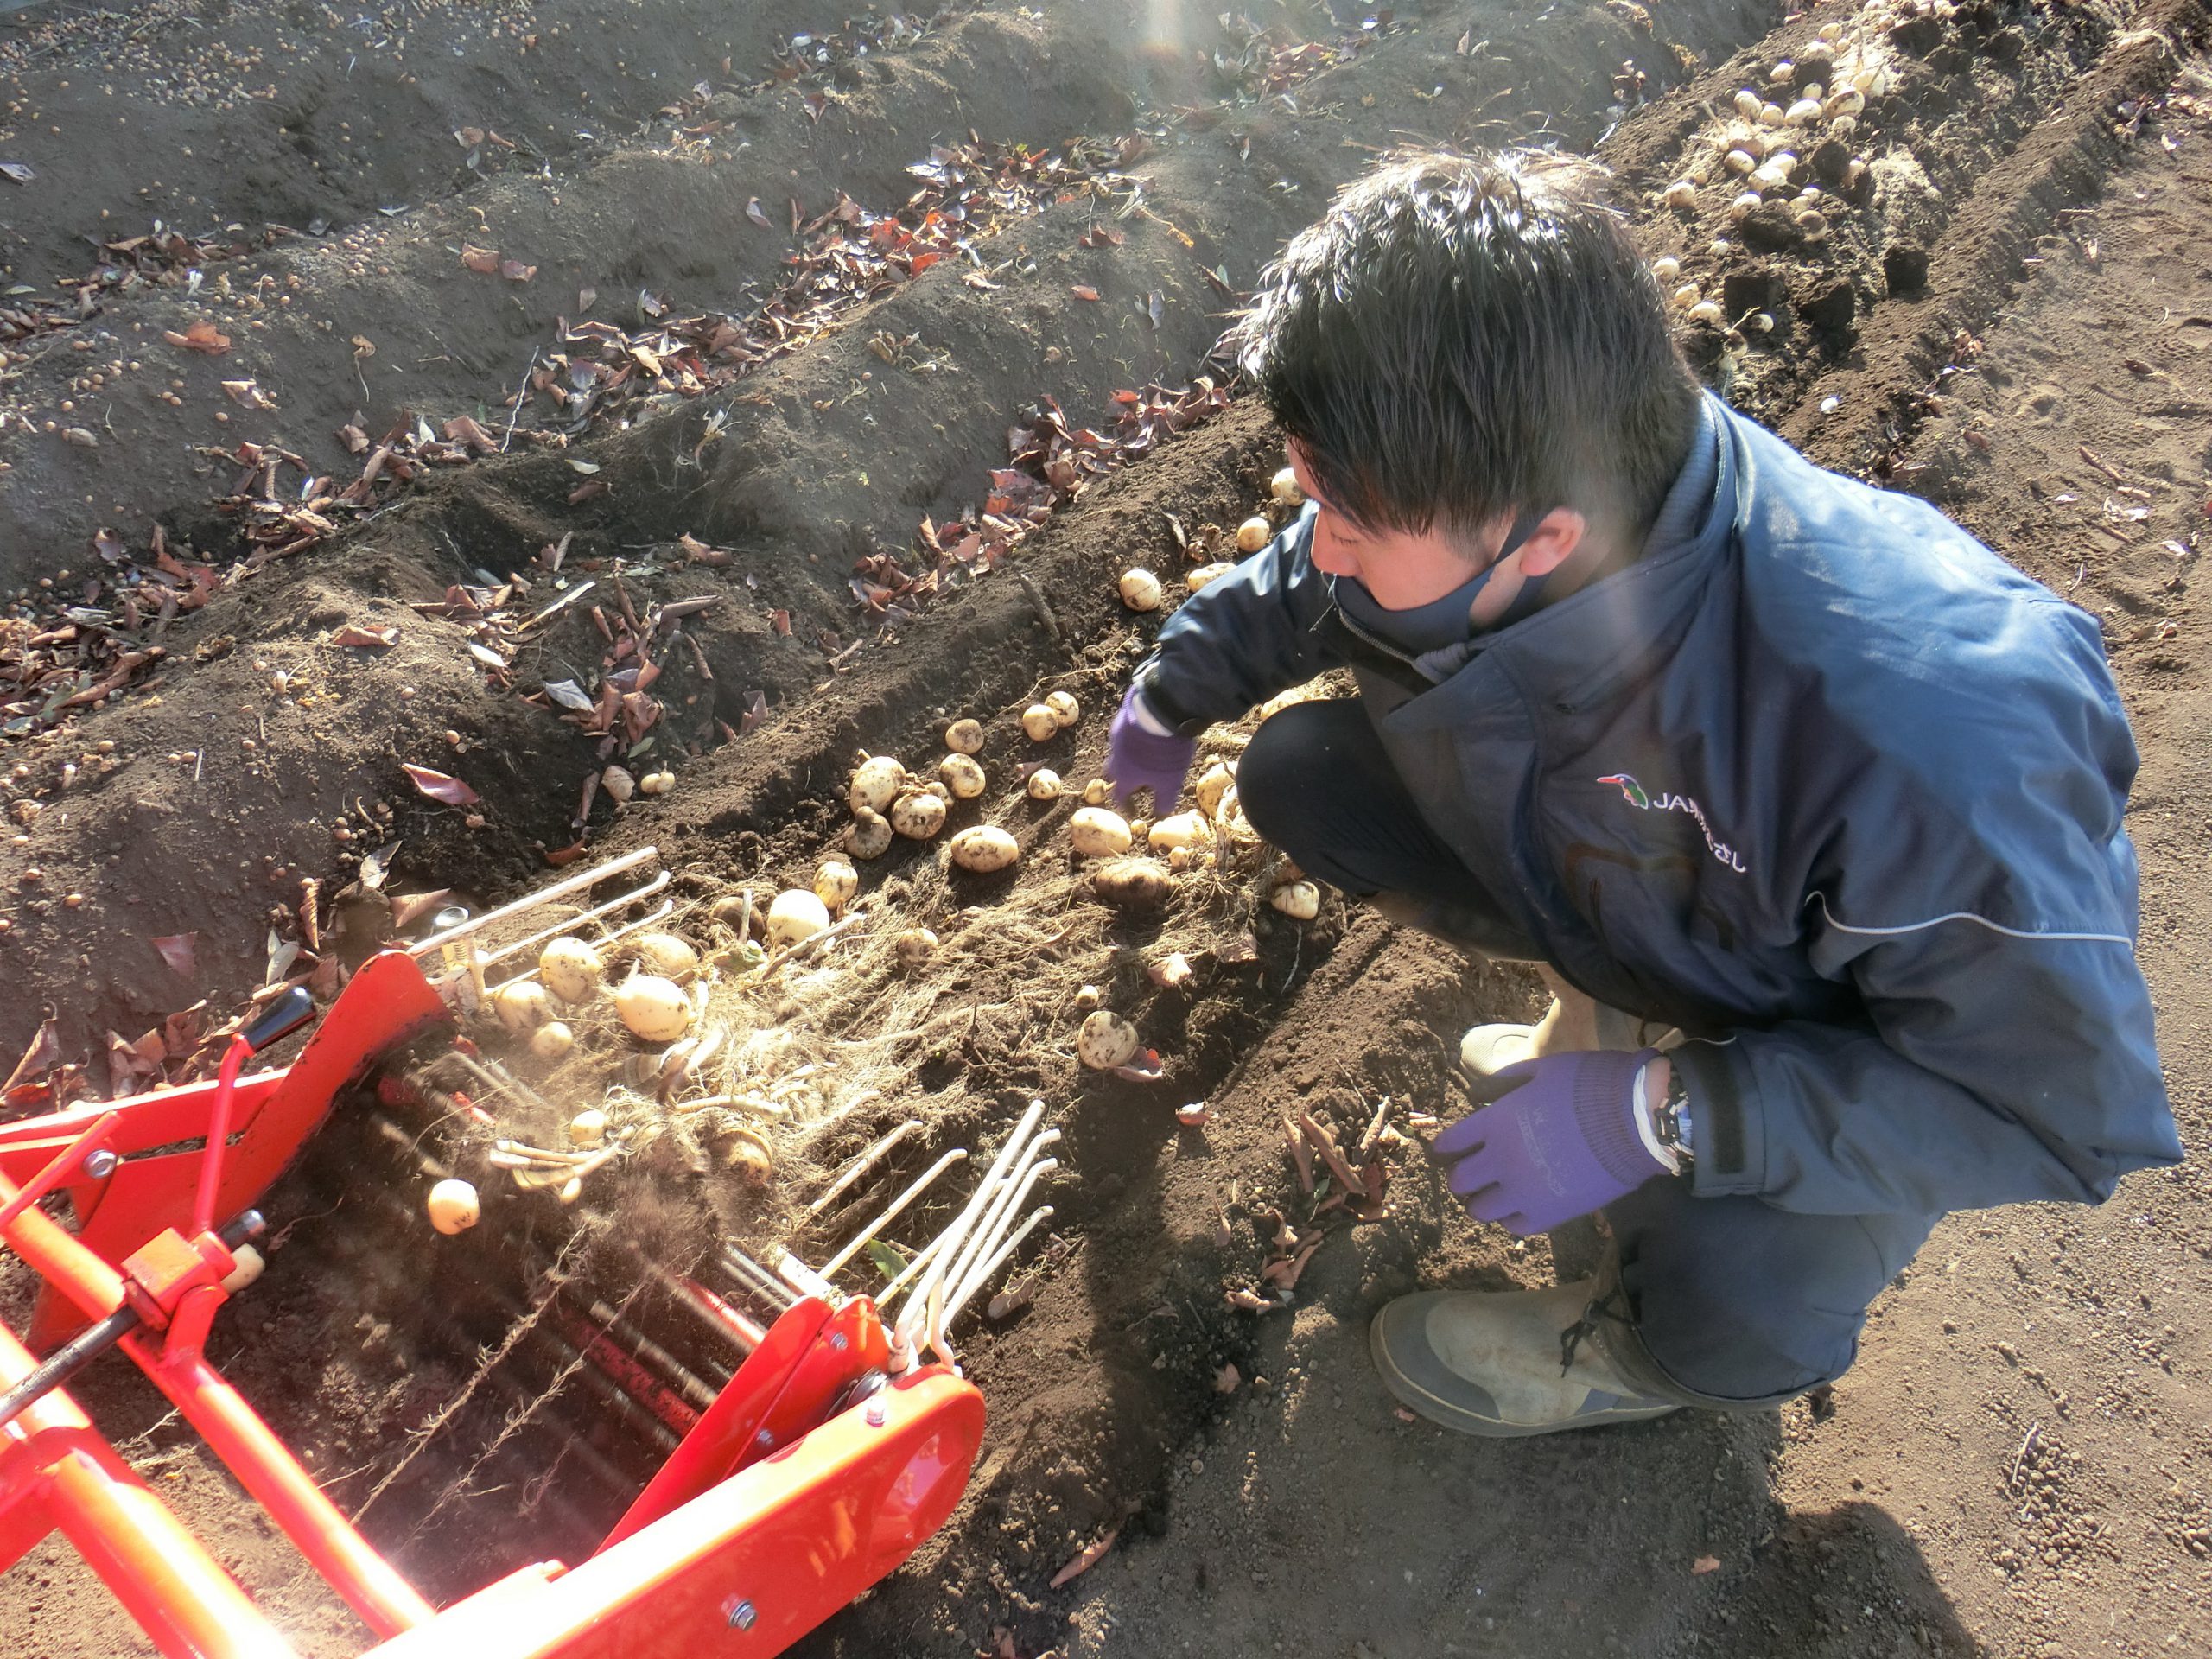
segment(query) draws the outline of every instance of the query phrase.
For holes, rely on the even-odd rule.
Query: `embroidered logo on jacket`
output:
[[[1693,798],[1678,793],[1662,791],[1655,795],[1647,791],[1631,774],[1619,773],[1602,776],[1594,780],[1601,784],[1611,784],[1620,789],[1626,802],[1640,810],[1680,811],[1688,814],[1697,824],[1712,855],[1720,863],[1740,874],[1748,870],[1735,849],[1715,836],[1700,805]]]

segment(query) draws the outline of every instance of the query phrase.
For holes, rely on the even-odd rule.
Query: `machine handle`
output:
[[[48,1357],[16,1384],[0,1395],[0,1427],[8,1423],[46,1394],[62,1384],[143,1323],[140,1313],[126,1304],[88,1327]],[[265,1230],[265,1220],[259,1210],[247,1209],[224,1226],[218,1236],[234,1251]]]
[[[314,1017],[315,1007],[313,997],[304,986],[293,986],[278,996],[236,1034],[246,1043],[249,1052],[256,1054],[285,1037]]]

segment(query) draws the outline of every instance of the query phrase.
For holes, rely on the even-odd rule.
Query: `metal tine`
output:
[[[798,1296],[769,1270],[734,1245],[725,1242],[721,1249],[721,1262],[726,1269],[749,1290],[779,1308],[788,1308],[796,1303]]]
[[[1013,1216],[1018,1214],[1020,1198],[1034,1182],[1030,1172],[1041,1149],[1061,1138],[1061,1132],[1055,1128],[1036,1135],[1025,1144],[1019,1158],[1001,1179],[987,1206],[956,1255],[946,1264],[939,1277],[947,1300],[957,1294],[976,1263],[988,1255],[995,1236],[1001,1236]]]
[[[480,957],[479,966],[487,967],[574,929],[658,893],[672,880],[672,874],[663,869],[651,881],[628,893]],[[666,913],[674,906],[671,899],[657,915]]]
[[[946,1267],[988,1207],[995,1190],[1035,1130],[1046,1106],[1042,1099],[1033,1099],[966,1208],[947,1230],[944,1250],[909,1296],[894,1333],[896,1349],[911,1350],[929,1298],[945,1274]]]
[[[856,1158],[827,1190],[810,1203],[804,1214],[808,1221],[819,1215],[893,1149],[906,1135],[918,1131],[920,1125],[917,1120],[908,1119],[881,1137]]]
[[[1032,1213],[945,1306],[941,1323],[948,1330],[971,1298],[997,1274],[1033,1230],[1055,1213],[1053,1206],[1045,1205]]]
[[[674,899],[664,899],[659,906],[648,914],[617,927],[608,928],[595,944],[601,946],[612,944],[629,935],[650,927],[671,915],[676,907]],[[537,979],[541,972],[539,967],[535,963],[505,983]],[[552,931],[556,933],[567,931],[575,923],[567,921]]]
[[[944,1154],[931,1167],[908,1186],[881,1213],[863,1227],[844,1248],[817,1270],[824,1279],[833,1275],[918,1199],[947,1170],[969,1155],[965,1148],[955,1148]]]
[[[909,1289],[915,1281],[940,1255],[946,1234],[940,1234],[914,1256],[905,1269],[874,1299],[880,1313],[887,1309],[892,1300]]]
[[[956,1269],[957,1276],[948,1275],[947,1294],[949,1305],[973,1292],[976,1280],[988,1270],[984,1265],[1005,1237],[1040,1178],[1058,1167],[1057,1160],[1046,1159],[1030,1166],[1012,1191],[1010,1202],[999,1208],[988,1226],[979,1229],[972,1248],[971,1266],[965,1269]]]
[[[497,923],[505,921],[552,900],[593,886],[607,877],[658,860],[658,847],[646,846],[563,880],[511,904],[484,913],[409,947],[409,955],[418,957],[461,940]]]

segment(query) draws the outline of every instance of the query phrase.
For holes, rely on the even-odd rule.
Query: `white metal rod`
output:
[[[495,923],[512,918],[548,901],[590,887],[612,875],[658,859],[656,846],[648,846],[565,879],[537,893],[472,918],[410,948],[410,955],[417,956],[467,937]]]
[[[948,1301],[958,1301],[972,1292],[975,1280],[983,1269],[982,1266],[1003,1239],[1040,1178],[1058,1166],[1056,1160],[1046,1159],[1032,1166],[1011,1192],[1009,1203],[999,1208],[990,1225],[979,1229],[971,1240],[970,1267],[948,1276]]]
[[[944,1317],[944,1324],[948,1329],[974,1294],[995,1276],[1034,1229],[1054,1214],[1053,1206],[1046,1205],[1033,1212],[1005,1243],[995,1250],[982,1268],[947,1306]]]
[[[675,903],[673,898],[663,899],[660,905],[646,915],[618,927],[606,930],[601,938],[595,942],[596,946],[610,945],[630,935],[648,928],[663,920],[674,912]],[[501,983],[508,983],[537,979],[542,970],[533,963],[529,968]],[[564,929],[570,924],[563,924]]]
[[[912,1258],[906,1268],[875,1298],[880,1313],[887,1309],[891,1300],[906,1290],[918,1274],[937,1259],[942,1249],[945,1235],[940,1234]]]
[[[1044,1101],[1035,1098],[1029,1105],[966,1208],[948,1230],[944,1249],[910,1297],[897,1327],[897,1333],[910,1347],[917,1332],[918,1310],[924,1309],[949,1260],[986,1209],[996,1187],[1035,1128],[1044,1109]]]
[[[864,1151],[839,1175],[830,1186],[808,1205],[805,1213],[809,1218],[817,1215],[834,1202],[905,1138],[920,1128],[918,1120],[909,1119],[899,1124]]]
[[[1017,1194],[1042,1147],[1060,1139],[1060,1131],[1057,1128],[1037,1135],[1022,1148],[1020,1156],[1001,1179],[991,1201],[963,1243],[959,1253],[950,1261],[940,1277],[948,1300],[957,1294],[974,1267],[991,1249],[994,1235],[1001,1234],[1013,1215],[1019,1214]]]
[[[487,966],[498,962],[652,895],[667,886],[673,879],[670,871],[659,871],[652,881],[616,899],[481,957],[481,963]]]
[[[949,1168],[969,1156],[965,1148],[956,1148],[949,1151],[911,1185],[884,1211],[862,1228],[849,1243],[818,1270],[823,1278],[830,1278],[872,1239],[877,1237]]]

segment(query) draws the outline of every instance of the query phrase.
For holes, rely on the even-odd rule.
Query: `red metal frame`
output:
[[[896,1567],[944,1521],[960,1497],[981,1444],[982,1395],[944,1366],[917,1370],[847,1405],[859,1382],[887,1369],[887,1340],[872,1304],[804,1299],[764,1333],[698,1287],[698,1305],[759,1342],[594,1556],[574,1570],[540,1561],[438,1613],[361,1537],[200,1350],[233,1258],[212,1224],[256,1203],[319,1124],[339,1091],[402,1044],[448,1017],[411,959],[389,951],[365,964],[292,1067],[240,1077],[246,1045],[234,1044],[217,1081],[0,1127],[0,1235],[46,1281],[30,1344],[0,1326],[0,1390],[16,1386],[70,1331],[127,1307],[143,1322],[118,1344],[208,1442],[336,1592],[384,1641],[369,1651],[400,1659],[676,1655],[777,1653]],[[53,1389],[0,1428],[0,1570],[56,1529],[68,1537],[165,1656],[277,1659],[293,1650],[238,1586],[127,1466],[63,1389]],[[35,1205],[40,1195],[66,1189],[80,1224],[74,1234]],[[121,1160],[104,1179],[85,1172],[87,1154],[105,1148]]]

